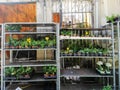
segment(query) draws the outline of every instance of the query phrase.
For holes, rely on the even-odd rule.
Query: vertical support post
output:
[[[57,78],[56,85],[57,83],[56,87],[56,90],[60,90],[60,50],[59,46],[60,48],[59,36],[59,32],[60,28],[59,30],[59,24],[56,24],[56,37],[57,41],[56,39],[57,43],[57,47],[56,54],[56,58],[57,62],[56,60],[57,66]]]
[[[5,50],[5,40],[6,36],[4,35],[5,29],[5,24],[2,24],[2,40],[1,38],[2,45],[1,43],[2,46],[1,47],[3,55],[2,54],[1,61],[1,65],[2,63],[1,67],[2,65],[1,70],[1,81],[2,79],[1,83],[3,81],[1,90],[5,90],[5,83],[4,79],[5,75],[5,67],[4,67],[6,63],[5,62],[6,58],[5,60],[5,54],[6,56],[5,52],[4,48]]]
[[[60,13],[60,28],[62,25],[62,0],[59,0],[60,6],[59,5]]]
[[[117,84],[119,84],[118,88],[120,89],[120,38],[119,40],[120,36],[120,30],[119,32],[120,28],[120,25],[119,27],[120,22],[117,22],[117,28],[118,40],[118,60],[119,64],[118,71],[119,69],[118,74],[118,76],[119,80],[118,78],[119,83]]]
[[[4,88],[3,77],[4,77],[3,70],[3,63],[4,65],[3,60],[4,60],[3,57],[4,59],[3,48],[4,42],[3,41],[4,37],[3,39],[3,29],[4,31],[3,27],[3,23],[1,26],[2,30],[1,31],[1,90],[4,90],[3,86]]]
[[[95,3],[95,23],[94,23],[96,28],[100,27],[99,26],[99,22],[98,24],[99,19],[98,21],[99,13],[99,7],[98,9],[99,5],[98,0],[96,0]]]
[[[114,50],[114,28],[113,23],[111,23],[112,31],[112,51],[113,49],[112,53],[113,57],[112,55],[113,65],[113,85],[114,89],[112,90],[116,90],[116,83],[115,70],[115,62],[114,57],[115,59]]]

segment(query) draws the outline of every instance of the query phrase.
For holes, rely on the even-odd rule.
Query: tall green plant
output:
[[[112,90],[112,89],[111,85],[106,85],[108,86],[104,86],[102,90]]]

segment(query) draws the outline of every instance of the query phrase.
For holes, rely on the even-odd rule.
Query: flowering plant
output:
[[[102,61],[99,61],[95,64],[97,64],[97,68],[96,68],[99,73],[104,74],[105,73],[104,69],[104,65]]]
[[[103,65],[103,62],[102,61],[98,61],[97,64],[97,65],[101,66],[99,65]]]
[[[107,74],[110,74],[111,73],[110,69],[112,66],[112,64],[108,62],[106,63],[105,64],[105,68],[106,66],[105,70]]]
[[[108,62],[104,65],[109,68],[112,66],[111,63]]]

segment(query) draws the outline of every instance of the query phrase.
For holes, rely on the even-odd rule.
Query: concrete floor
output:
[[[63,85],[63,83],[61,86],[61,90],[103,90],[101,89],[102,87],[103,86],[100,87],[99,85],[94,85],[90,84],[92,85],[80,84],[65,84]],[[42,86],[38,84],[36,85],[29,85],[31,86],[27,85],[22,86],[22,89],[25,90],[56,90],[56,89],[55,85],[49,85],[45,84],[47,85],[42,85]],[[16,88],[16,85],[15,85],[10,88],[6,90],[15,90],[18,86]]]

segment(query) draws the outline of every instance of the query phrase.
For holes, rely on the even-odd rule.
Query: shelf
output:
[[[47,81],[56,81],[56,79],[44,79],[43,75],[42,77],[41,74],[34,74],[32,78],[27,80],[3,80],[6,82],[34,82]]]
[[[32,27],[36,26],[43,27],[50,27],[48,26],[52,27],[50,26],[56,26],[56,24],[55,23],[47,22],[19,22],[15,23],[4,23],[8,25],[10,24],[11,25],[17,25],[28,26],[32,25]]]
[[[80,77],[114,77],[111,75],[100,75],[99,72],[98,74],[96,70],[89,69],[85,69],[83,68],[81,69],[62,69],[61,72],[61,77],[75,77],[73,76]]]
[[[92,11],[88,11],[86,12],[82,11],[84,12],[80,11],[82,12],[79,11],[77,12],[61,12],[64,14],[76,13],[92,13]]]
[[[4,34],[56,34],[56,32],[52,32],[51,30],[51,32],[47,31],[45,32],[7,32]]]
[[[49,61],[41,62],[35,61],[37,62],[14,62],[4,66],[5,67],[20,67],[21,65],[24,66],[32,66],[30,67],[37,66],[48,66],[53,65],[51,66],[56,66],[56,62],[55,61],[53,62],[54,61]]]
[[[97,40],[112,40],[112,38],[110,37],[80,37],[68,36],[60,36],[60,40],[71,39],[75,39],[88,40],[92,40],[90,39]]]
[[[40,49],[42,48],[34,49],[30,49],[32,48],[26,49],[28,48],[18,49],[8,49],[4,48],[4,50],[12,50],[16,51],[25,50],[56,50],[56,48],[48,48]]]
[[[94,30],[92,31],[97,30],[112,30],[109,28],[61,28],[62,30],[66,29],[64,30]]]
[[[104,58],[102,59],[107,58],[113,58],[109,56],[62,56],[59,58],[102,58],[100,59]]]

